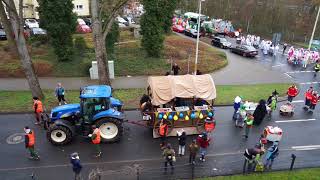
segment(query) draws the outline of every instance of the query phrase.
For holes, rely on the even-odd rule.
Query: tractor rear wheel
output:
[[[101,135],[101,141],[110,143],[119,141],[121,139],[123,132],[122,120],[117,119],[113,118],[104,118],[97,121],[96,126],[100,129]]]
[[[72,133],[70,129],[64,126],[58,125],[54,125],[50,126],[47,132],[47,138],[51,144],[52,143],[54,145],[64,145],[70,143],[72,139]]]

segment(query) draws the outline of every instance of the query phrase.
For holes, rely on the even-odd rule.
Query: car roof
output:
[[[112,93],[111,91],[111,87],[106,85],[90,85],[92,86],[88,86],[81,88],[81,91],[80,98],[101,98],[105,97],[106,98],[111,97]]]

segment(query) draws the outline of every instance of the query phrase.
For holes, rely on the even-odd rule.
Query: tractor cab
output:
[[[80,90],[80,104],[70,104],[56,107],[52,109],[51,116],[47,133],[47,137],[50,142],[55,145],[61,145],[69,143],[74,135],[78,135],[87,136],[91,131],[91,126],[95,125],[101,130],[101,140],[104,142],[114,142],[119,140],[122,134],[122,124],[124,117],[122,110],[123,103],[119,100],[112,97],[112,91],[110,86],[102,85],[83,86]]]
[[[89,87],[82,88],[80,91],[80,100],[81,98],[80,107],[80,111],[81,115],[85,121],[89,122],[93,119],[95,115],[102,111],[108,110],[110,106],[111,88],[108,86],[87,86]]]

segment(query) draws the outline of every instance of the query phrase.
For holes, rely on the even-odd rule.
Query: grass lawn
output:
[[[286,91],[290,84],[263,84],[261,85],[254,85],[224,86],[217,86],[217,92],[218,96],[215,102],[215,105],[219,105],[232,104],[235,96],[239,95],[243,96],[245,100],[257,102],[262,98],[267,98],[275,88],[281,94],[279,95],[284,95]],[[0,91],[0,108],[1,106],[0,112],[19,112],[32,111],[31,107],[32,103],[31,94],[29,91]],[[143,89],[123,89],[121,90],[116,90],[113,92],[113,96],[123,101],[126,109],[138,108],[139,101],[141,97],[146,91]],[[54,95],[53,90],[45,90],[44,92],[46,97],[45,104],[48,110],[58,105],[56,99]],[[79,91],[66,91],[66,100],[70,103],[79,103]]]
[[[241,175],[217,177],[205,178],[197,179],[200,180],[313,180],[320,179],[320,169],[318,168],[313,168],[311,169],[305,169],[293,171],[284,171],[268,173],[259,174]]]
[[[177,63],[182,69],[182,73],[187,73],[189,56],[188,52],[190,51],[190,69],[193,69],[193,63],[195,52],[195,42],[175,35],[167,36],[164,43],[164,50],[162,56],[159,58],[153,58],[147,57],[145,52],[140,45],[140,39],[135,39],[132,32],[128,30],[124,31],[121,31],[119,41],[124,43],[116,44],[114,58],[115,66],[115,72],[116,76],[120,76],[153,75],[163,75],[168,71],[170,71],[171,64],[171,60]],[[40,77],[89,77],[89,69],[91,66],[91,61],[95,59],[94,46],[92,34],[75,34],[73,38],[83,37],[86,43],[87,48],[84,52],[80,52],[76,49],[71,61],[64,62],[59,62],[52,48],[47,44],[36,46],[30,44],[28,48],[34,63],[35,70]],[[0,41],[0,77],[25,77],[20,65],[19,57],[15,54],[8,53],[7,41]],[[226,57],[224,53],[207,46],[200,45],[199,64],[198,69],[204,73],[213,71],[221,68],[227,65]]]

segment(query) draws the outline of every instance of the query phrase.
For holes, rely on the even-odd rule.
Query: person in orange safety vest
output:
[[[313,87],[311,87],[306,91],[305,96],[305,105],[306,106],[303,108],[307,110],[311,104],[312,95],[313,93]]]
[[[93,133],[88,135],[90,136],[88,137],[91,137],[92,143],[95,145],[97,153],[96,151],[96,157],[100,157],[102,153],[100,145],[101,141],[101,133],[99,128],[97,128],[94,124],[92,127]]]
[[[159,129],[159,133],[161,140],[160,148],[161,146],[161,148],[165,147],[166,142],[166,138],[168,134],[168,126],[165,120],[163,118],[160,122]]]
[[[33,131],[27,126],[24,128],[25,136],[25,145],[26,149],[28,149],[30,153],[30,155],[29,159],[36,160],[40,160],[40,157],[39,157],[34,149],[35,141],[35,135]]]
[[[41,122],[41,115],[43,112],[43,105],[41,101],[40,101],[38,97],[33,97],[33,108],[35,115],[36,119],[36,123],[35,124],[39,125]]]

